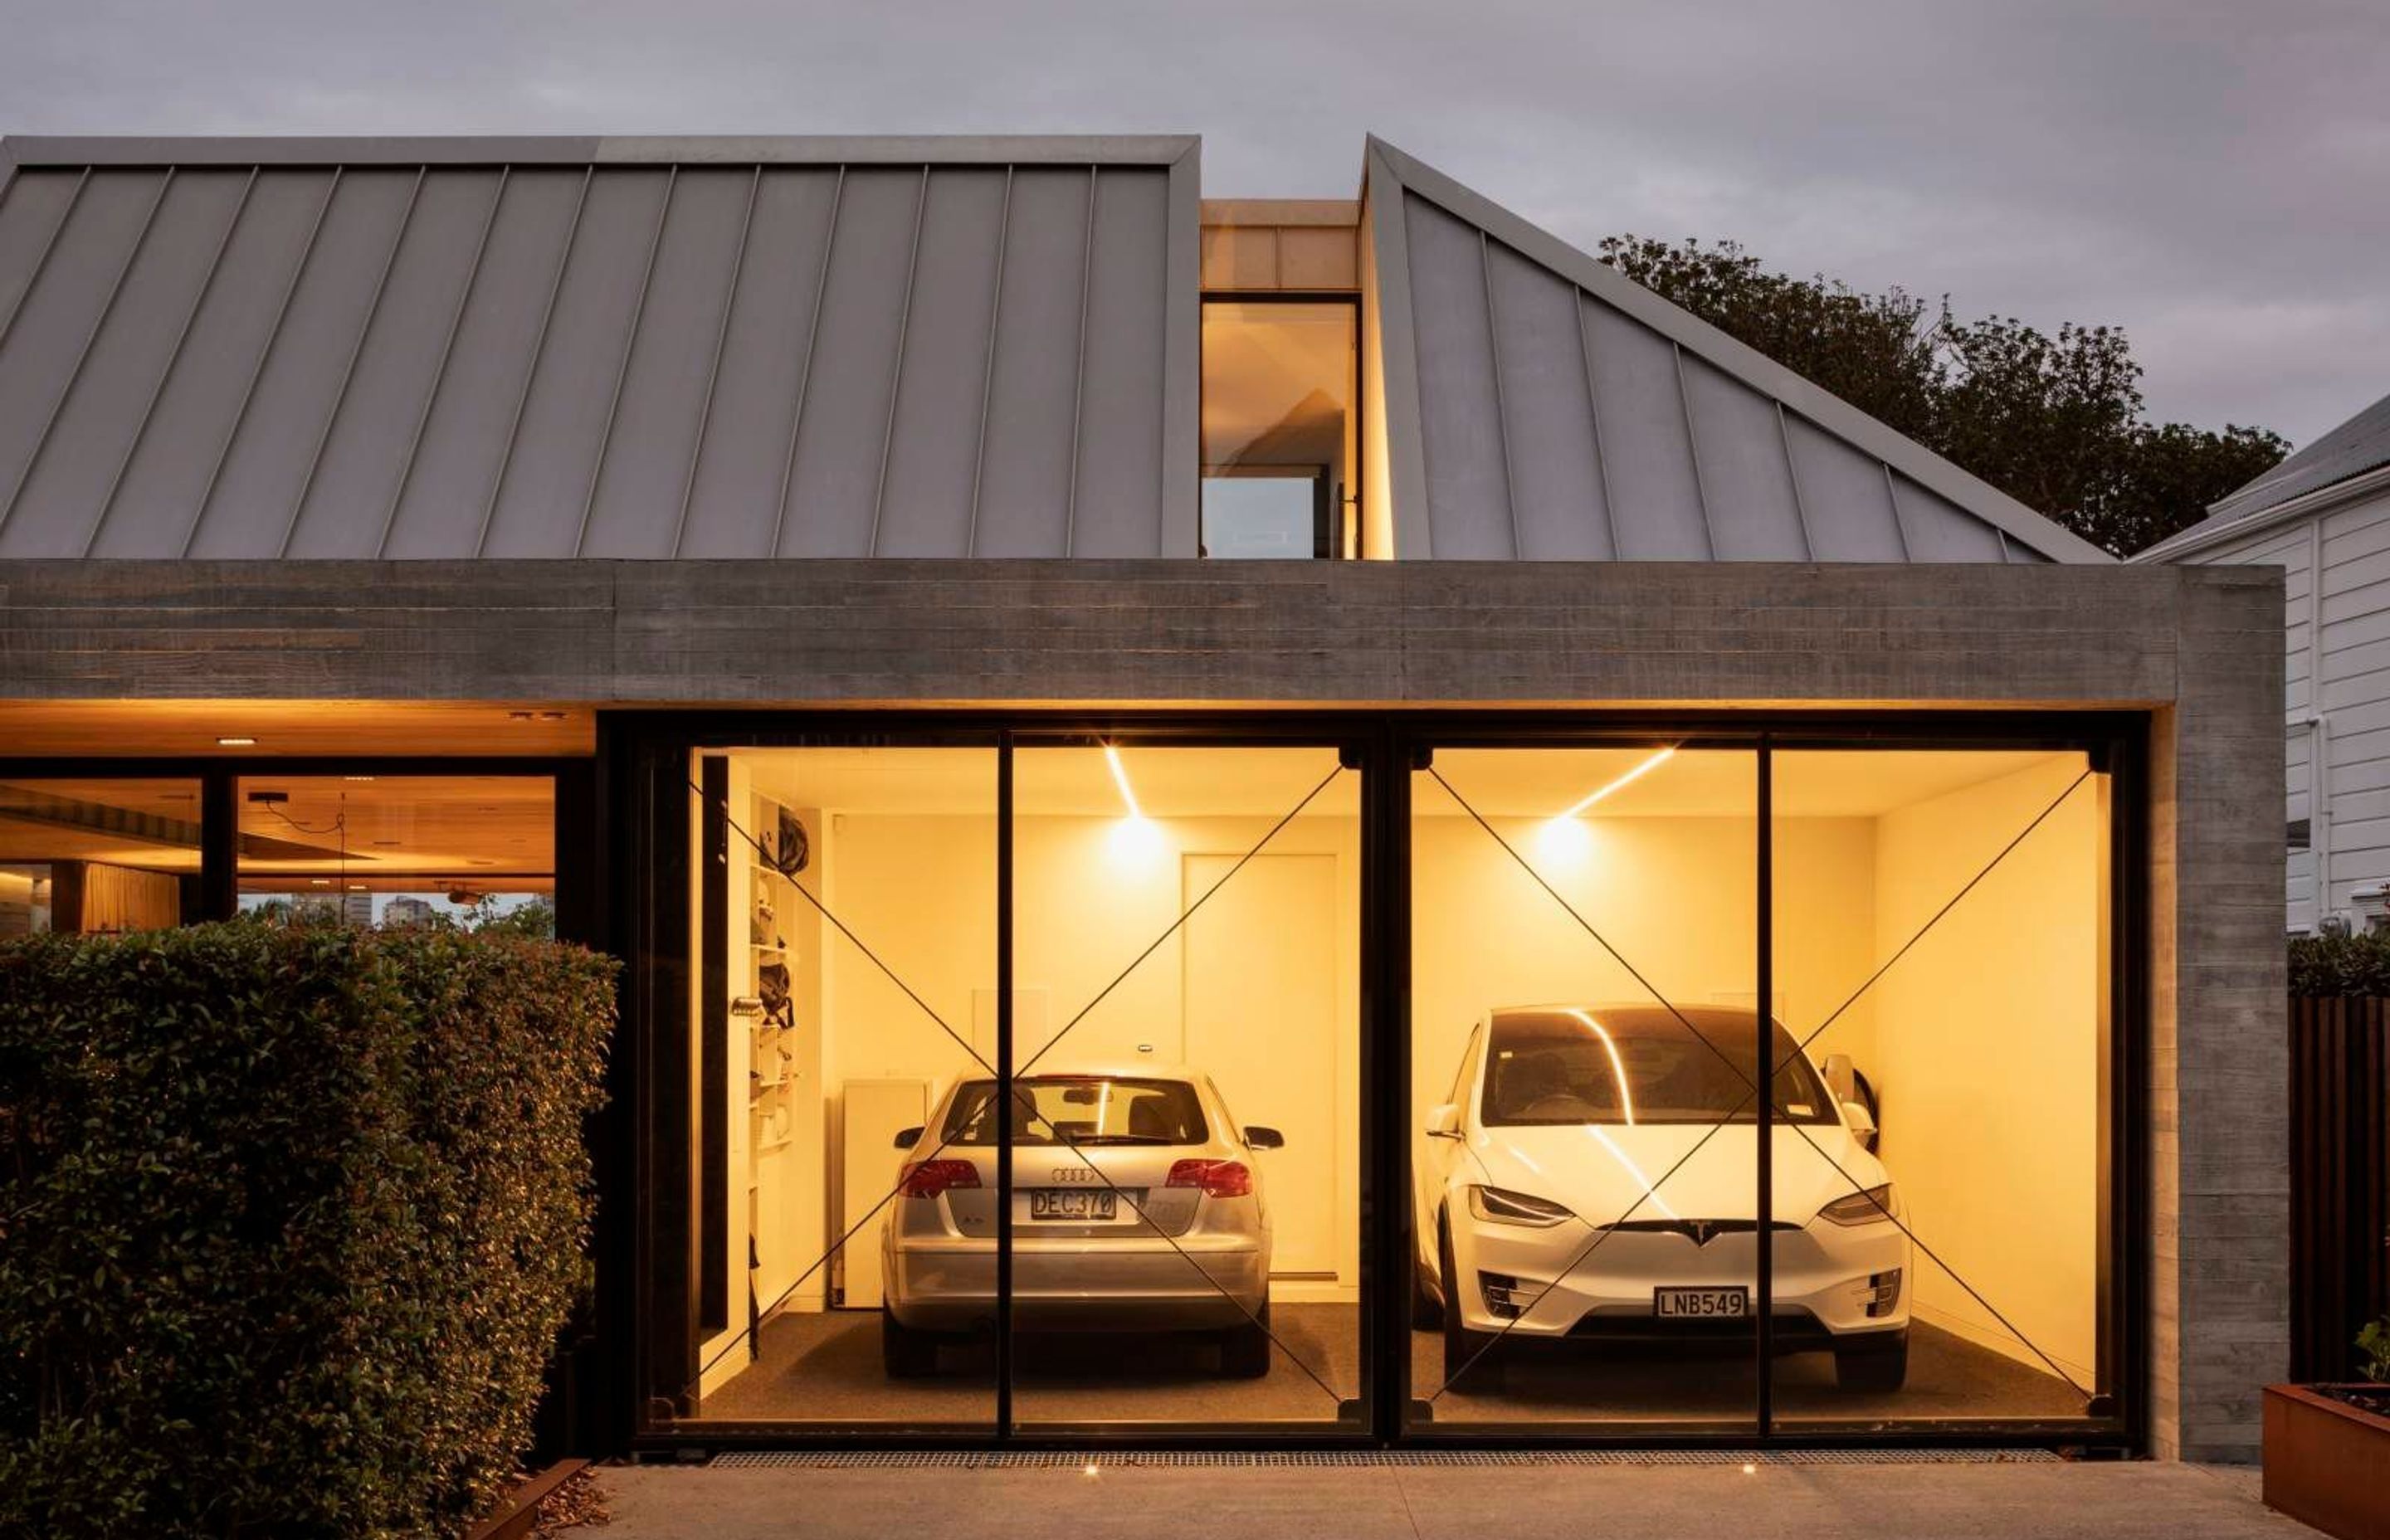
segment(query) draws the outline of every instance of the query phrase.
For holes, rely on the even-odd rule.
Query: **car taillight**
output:
[[[961,1160],[931,1160],[907,1163],[903,1170],[898,1189],[901,1195],[911,1198],[932,1199],[949,1188],[978,1188],[981,1185],[977,1168],[971,1161]]]
[[[1200,1187],[1207,1197],[1220,1198],[1250,1196],[1253,1190],[1251,1171],[1241,1162],[1231,1160],[1191,1159],[1175,1161],[1164,1186],[1175,1188]]]

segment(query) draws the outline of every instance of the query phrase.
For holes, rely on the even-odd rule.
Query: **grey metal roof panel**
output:
[[[1536,559],[1608,559],[1614,557],[1600,444],[1582,429],[1590,417],[1591,377],[1576,291],[1503,247],[1488,251],[1489,308],[1499,332],[1498,349],[1506,472],[1514,483],[1518,554]]]
[[[1418,455],[1390,455],[1398,552],[1406,557],[1536,558],[1605,552],[1622,559],[2113,560],[2107,554],[1600,263],[1375,138],[1369,141],[1367,184],[1371,265],[1378,276],[1389,437],[1416,434]],[[1559,384],[1556,288],[1574,298],[1586,391]]]
[[[346,557],[1194,554],[1198,228],[1189,139],[780,141],[6,141],[0,191],[0,555]]]
[[[1069,545],[1086,286],[1095,177],[1084,170],[1023,169],[1014,172],[993,330],[997,346],[989,363],[972,539],[967,554],[1009,557],[1063,551]]]

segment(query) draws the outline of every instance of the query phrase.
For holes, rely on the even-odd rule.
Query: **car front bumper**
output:
[[[1577,1224],[1541,1229],[1461,1219],[1453,1237],[1461,1322],[1472,1330],[1546,1338],[1749,1341],[1755,1328],[1752,1318],[1673,1320],[1654,1315],[1655,1289],[1678,1286],[1756,1288],[1757,1238],[1750,1232],[1723,1234],[1700,1246],[1680,1234],[1620,1231],[1602,1237]],[[1831,1345],[1832,1340],[1906,1328],[1913,1279],[1909,1243],[1896,1225],[1883,1221],[1844,1228],[1818,1222],[1806,1229],[1774,1232],[1770,1311],[1779,1321],[1813,1322],[1816,1329],[1787,1333],[1785,1349]],[[1536,1303],[1516,1318],[1495,1313],[1485,1303],[1482,1275],[1490,1273],[1518,1280],[1514,1292]],[[1888,1309],[1869,1315],[1878,1276],[1900,1269],[1901,1284]]]

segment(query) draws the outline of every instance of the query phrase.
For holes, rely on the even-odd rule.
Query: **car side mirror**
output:
[[[1244,1130],[1244,1137],[1248,1148],[1257,1150],[1283,1149],[1286,1139],[1279,1130],[1263,1125],[1248,1125]]]
[[[924,1127],[915,1126],[901,1130],[893,1136],[893,1147],[898,1149],[911,1149],[916,1146],[924,1131]]]
[[[1458,1138],[1461,1136],[1461,1123],[1460,1110],[1457,1104],[1446,1103],[1436,1106],[1431,1112],[1426,1128],[1429,1137]]]
[[[1870,1153],[1875,1152],[1879,1140],[1879,1129],[1869,1110],[1863,1103],[1854,1100],[1845,1100],[1842,1104],[1845,1121],[1853,1136],[1864,1149]]]

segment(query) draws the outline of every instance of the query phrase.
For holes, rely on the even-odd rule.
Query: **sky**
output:
[[[1201,133],[1206,197],[1353,197],[1371,132],[1580,246],[1613,233],[1737,238],[1774,267],[1950,297],[1959,314],[2121,325],[2133,340],[2152,415],[2202,425],[2260,423],[2303,443],[2390,390],[2390,0],[1672,0],[1668,3],[1368,0],[889,1],[837,6],[751,0],[0,0],[0,133]]]

